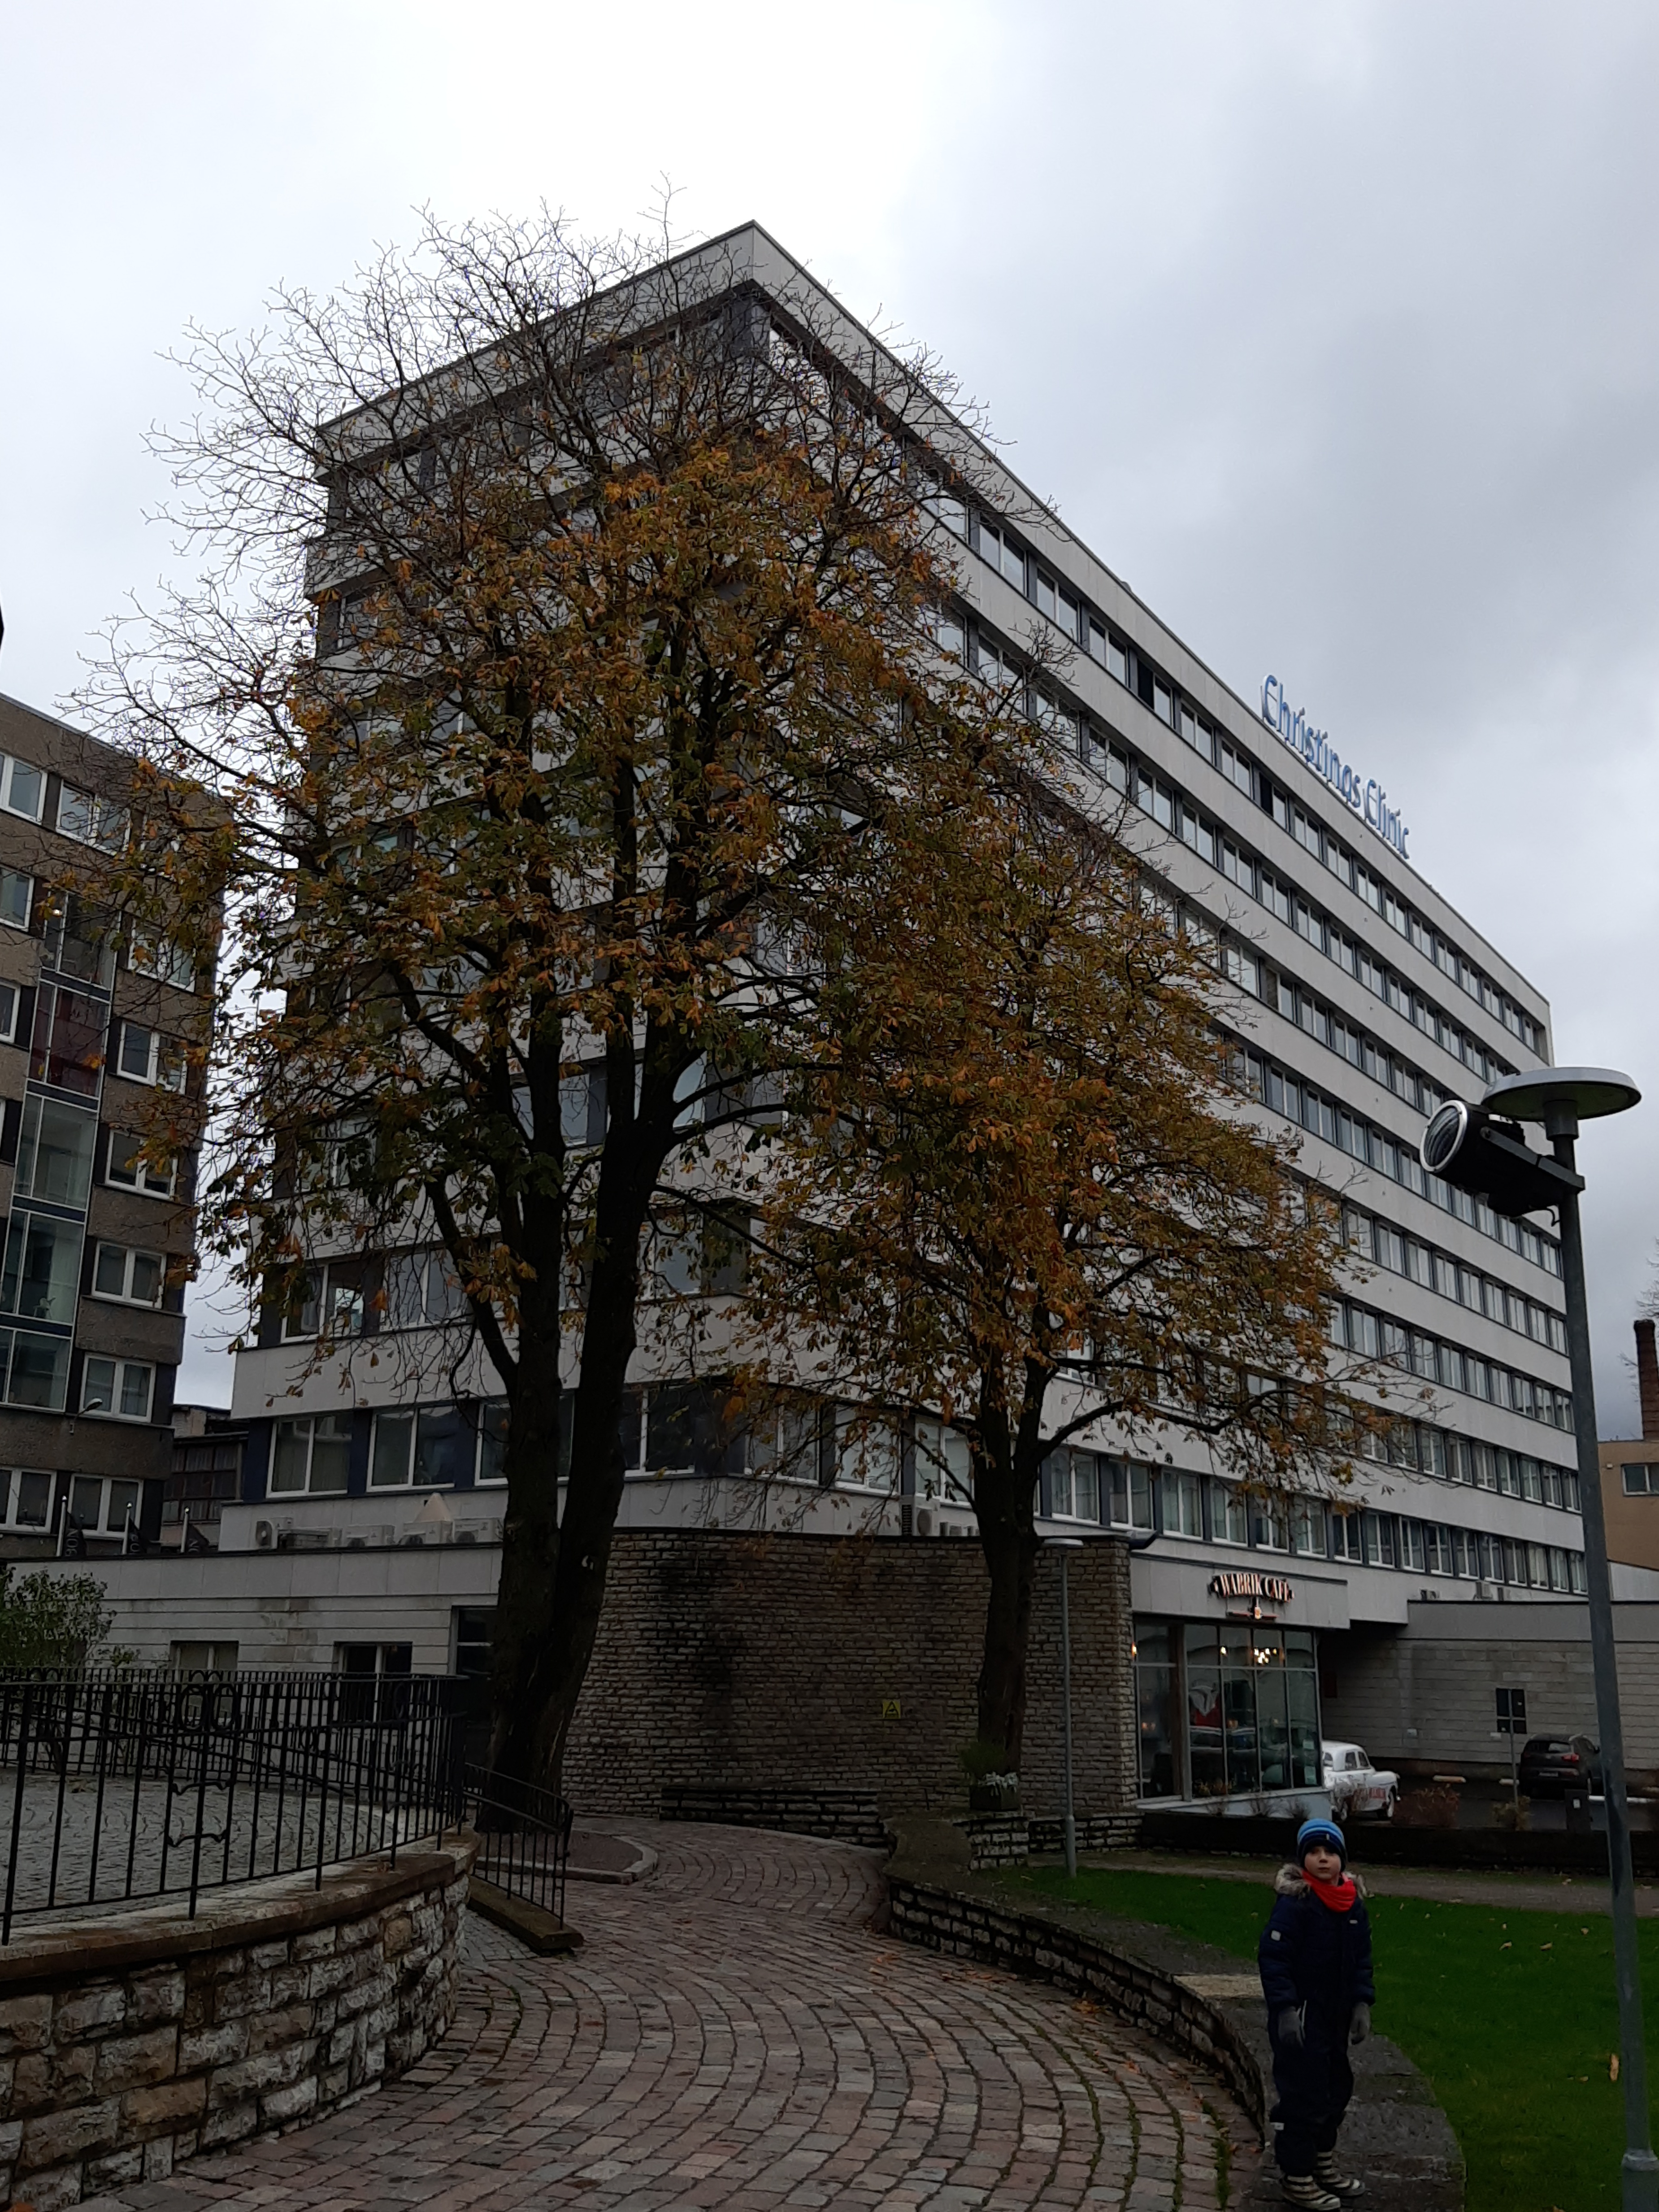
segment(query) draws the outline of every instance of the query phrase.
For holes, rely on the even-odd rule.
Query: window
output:
[[[45,785],[45,772],[33,764],[11,756],[0,755],[0,807],[31,821],[39,823],[43,811]]]
[[[23,1103],[15,1188],[16,1197],[39,1199],[56,1205],[81,1208],[87,1204],[97,1129],[94,1115],[78,1108],[29,1096]]]
[[[0,870],[0,923],[23,930],[28,928],[33,907],[33,881],[30,876],[9,868]]]
[[[173,1672],[182,1674],[235,1674],[240,1649],[237,1642],[175,1641],[170,1646],[168,1666]]]
[[[1361,1515],[1357,1511],[1342,1512],[1339,1510],[1332,1513],[1329,1522],[1330,1549],[1332,1559],[1359,1564],[1362,1558],[1361,1536]]]
[[[1212,1486],[1212,1522],[1214,1540],[1242,1546],[1248,1541],[1248,1515],[1246,1500],[1235,1486],[1216,1480]]]
[[[341,1494],[346,1490],[350,1450],[351,1424],[349,1415],[338,1413],[279,1420],[275,1425],[269,1489],[273,1494],[318,1493]]]
[[[80,842],[94,845],[111,852],[120,852],[127,840],[127,813],[125,808],[106,796],[82,793],[66,784],[61,788],[56,826],[60,833]]]
[[[1322,1503],[1310,1502],[1298,1504],[1293,1512],[1291,1531],[1293,1550],[1300,1555],[1323,1559],[1327,1550],[1325,1508]]]
[[[439,1325],[460,1316],[466,1310],[465,1296],[447,1252],[441,1247],[392,1254],[387,1261],[385,1274],[385,1325],[392,1329]]]
[[[116,949],[110,934],[107,917],[75,892],[56,896],[43,933],[44,966],[68,978],[107,988],[113,981]]]
[[[1651,1469],[1645,1464],[1625,1463],[1621,1470],[1624,1493],[1628,1496],[1659,1495],[1659,1481],[1653,1482],[1650,1492],[1650,1475],[1659,1474],[1659,1465]]]
[[[0,1277],[0,1310],[27,1319],[68,1326],[74,1324],[82,1237],[82,1224],[45,1214],[15,1209],[7,1230],[3,1273]]]
[[[471,1481],[477,1455],[477,1430],[465,1408],[451,1404],[381,1413],[375,1415],[369,1480],[373,1488],[418,1486],[451,1487]]]
[[[1024,553],[1006,533],[981,520],[979,530],[979,550],[982,556],[1022,593],[1026,587],[1026,562]]]
[[[44,1533],[50,1527],[54,1477],[48,1473],[20,1469],[0,1469],[0,1520],[7,1528]]]
[[[129,950],[129,966],[133,969],[183,991],[194,993],[197,981],[194,962],[187,952],[172,940],[162,937],[153,940],[136,935]]]
[[[21,1001],[18,988],[10,983],[0,983],[0,1042],[15,1042],[18,1016]]]
[[[137,1521],[142,1498],[142,1486],[136,1480],[109,1479],[77,1475],[70,1478],[64,1504],[67,1513],[85,1533],[121,1536],[130,1520]]]
[[[322,1328],[331,1336],[360,1334],[365,1316],[360,1261],[308,1269],[299,1305],[282,1316],[282,1335],[285,1341],[315,1337]]]
[[[167,1262],[162,1255],[101,1242],[96,1246],[91,1294],[100,1298],[153,1307],[160,1306],[166,1281]]]
[[[106,1180],[110,1185],[150,1195],[171,1197],[176,1177],[175,1163],[160,1170],[142,1158],[142,1136],[138,1132],[111,1130]]]
[[[81,1402],[82,1413],[142,1421],[149,1419],[154,1385],[154,1368],[146,1363],[89,1355],[85,1361]]]
[[[1414,1520],[1404,1519],[1400,1523],[1401,1564],[1409,1571],[1421,1572],[1426,1571],[1426,1551],[1423,1524]]]
[[[1201,1540],[1203,1534],[1202,1479],[1194,1474],[1166,1474],[1163,1480],[1166,1532]]]
[[[117,1065],[118,1073],[131,1081],[176,1090],[183,1089],[185,1072],[178,1047],[155,1030],[128,1021],[121,1024],[121,1042]]]
[[[89,1098],[97,1096],[103,1066],[107,1008],[100,999],[60,987],[42,985],[37,995],[28,1073],[36,1080]]]

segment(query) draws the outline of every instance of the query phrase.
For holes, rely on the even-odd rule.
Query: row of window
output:
[[[1345,1243],[1362,1257],[1565,1355],[1567,1346],[1564,1317],[1508,1286],[1380,1219],[1351,1206],[1344,1206]]]
[[[149,1025],[125,1020],[117,1024],[116,1048],[112,1060],[107,1051],[108,1007],[105,1000],[81,990],[45,983],[37,990],[31,1032],[28,1072],[33,1079],[78,1096],[96,1097],[102,1075],[109,1071],[137,1084],[181,1091],[185,1082],[185,1061],[180,1044]],[[0,1009],[9,1017],[10,1030],[0,1031],[0,1042],[15,1042],[20,1001],[15,991],[8,991],[9,1003]]]
[[[0,1311],[23,1320],[72,1327],[81,1286],[83,1236],[82,1221],[15,1206],[7,1226],[0,1274]],[[164,1255],[101,1240],[95,1245],[86,1292],[99,1300],[154,1309],[160,1305],[167,1279],[167,1261]]]
[[[62,1502],[86,1533],[119,1537],[130,1520],[136,1522],[140,1510],[142,1486],[136,1480],[75,1475],[66,1476],[21,1468],[0,1468],[0,1527],[11,1533],[43,1534],[56,1528],[56,1504]]]
[[[1576,1513],[1581,1510],[1577,1470],[1468,1437],[1431,1424],[1401,1417],[1378,1431],[1368,1431],[1361,1443],[1361,1456],[1377,1463],[1426,1474],[1441,1480]]]
[[[1334,962],[1486,1085],[1511,1070],[1428,999],[1265,864],[1236,835],[1203,815],[1182,789],[1091,729],[1087,721],[1038,707],[1038,718],[1072,739],[1083,763],[1254,901],[1272,912],[1317,952]],[[1009,654],[980,631],[973,641],[977,669],[990,680],[1005,685],[1016,677]],[[1232,754],[1225,747],[1224,770]]]
[[[72,1348],[70,1338],[19,1328],[0,1329],[0,1402],[25,1408],[60,1413],[67,1409]],[[150,1363],[88,1354],[83,1359],[78,1410],[81,1414],[148,1423],[154,1400],[155,1369]]]
[[[1543,1035],[1531,1018],[1441,933],[1399,898],[1353,852],[1267,776],[1244,749],[1214,728],[1166,676],[1111,629],[1103,616],[1041,567],[1003,523],[942,490],[930,503],[941,520],[1061,630],[1069,643],[1081,649],[1252,801],[1270,811],[1297,842],[1467,994],[1535,1053],[1542,1051]]]
[[[1043,1468],[1038,1508],[1049,1517],[1311,1558],[1579,1592],[1584,1590],[1583,1554],[1566,1547],[1501,1539],[1444,1524],[1356,1506],[1347,1510],[1310,1498],[1292,1504],[1248,1496],[1231,1483],[1196,1474],[1165,1472],[1076,1449],[1051,1455]]]
[[[371,1490],[434,1486],[454,1487],[500,1482],[505,1479],[506,1401],[490,1401],[384,1409],[372,1416],[367,1480]],[[275,1425],[268,1490],[272,1496],[346,1493],[352,1444],[352,1418],[348,1413],[281,1419]]]
[[[19,1116],[14,1192],[18,1200],[38,1200],[51,1205],[84,1209],[88,1203],[99,1146],[100,1124],[95,1112],[31,1092],[22,1102]],[[139,1194],[170,1199],[177,1181],[177,1162],[158,1168],[141,1157],[142,1139],[137,1132],[110,1129],[104,1151],[103,1181],[111,1187]]]
[[[1569,1432],[1573,1425],[1571,1395],[1475,1353],[1351,1301],[1332,1301],[1329,1309],[1330,1341],[1369,1360],[1379,1360],[1442,1388],[1456,1390]]]
[[[1525,1222],[1495,1214],[1484,1200],[1457,1189],[1423,1169],[1416,1149],[1323,1093],[1256,1050],[1239,1045],[1233,1050],[1232,1079],[1251,1098],[1349,1153],[1353,1158],[1550,1273],[1560,1275],[1559,1249],[1555,1240]]]
[[[74,841],[118,852],[124,847],[128,832],[128,811],[117,802],[100,795],[82,792],[65,783],[60,785],[54,823],[51,826]],[[34,764],[13,756],[0,754],[0,809],[39,824],[43,823],[48,793],[48,772]]]

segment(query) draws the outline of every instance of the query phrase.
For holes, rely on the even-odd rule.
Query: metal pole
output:
[[[1567,1189],[1558,1200],[1588,1593],[1588,1605],[1607,1815],[1613,1928],[1626,2140],[1621,2166],[1623,2212],[1659,2212],[1659,2165],[1650,2143],[1645,2047],[1639,1981],[1638,1939],[1610,1577],[1604,1522],[1589,1323],[1577,1192]],[[1556,1104],[1545,1124],[1558,1161],[1573,1170],[1577,1121],[1570,1109]]]
[[[1075,1814],[1071,1703],[1071,1678],[1069,1610],[1069,1553],[1063,1550],[1060,1551],[1064,1786],[1063,1838],[1066,1869],[1069,1877],[1075,1878],[1078,1870]]]

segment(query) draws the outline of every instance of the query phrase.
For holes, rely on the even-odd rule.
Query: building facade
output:
[[[168,946],[124,943],[95,896],[101,858],[124,837],[128,765],[119,753],[39,713],[0,696],[0,1191],[7,1221],[0,1300],[0,1551],[11,1557],[112,1551],[158,1538],[171,1454],[173,1380],[181,1350],[184,1285],[193,1247],[188,1161],[158,1169],[141,1155],[146,1103],[158,1088],[185,1082],[179,1046],[192,1023],[193,981]]]
[[[1030,670],[1029,708],[1063,739],[1074,804],[1124,829],[1171,920],[1203,939],[1232,986],[1234,1075],[1240,1097],[1269,1130],[1299,1133],[1301,1171],[1341,1206],[1353,1279],[1331,1315],[1332,1350],[1391,1367],[1390,1421],[1352,1490],[1283,1509],[1245,1494],[1205,1449],[1168,1432],[1158,1452],[1104,1425],[1050,1457],[1039,1505],[1049,1526],[1130,1541],[1141,1793],[1150,1800],[1295,1795],[1317,1783],[1322,1701],[1341,1703],[1441,1605],[1577,1613],[1584,1581],[1559,1250],[1547,1221],[1505,1222],[1424,1170],[1418,1149],[1426,1119],[1444,1098],[1550,1060],[1549,1008],[1535,988],[1419,872],[1402,798],[1323,729],[1276,671],[1246,694],[1223,679],[960,425],[944,424],[935,513],[960,577],[940,646],[996,681]],[[424,1357],[454,1305],[439,1255],[411,1251],[330,1278],[307,1314],[269,1315],[236,1364],[233,1421],[245,1435],[239,1500],[221,1507],[219,1544],[247,1553],[464,1546],[470,1553],[439,1644],[476,1646],[500,1534],[500,1410],[486,1364]],[[722,1437],[704,1388],[640,1358],[631,1415],[626,1528],[868,1529],[914,1541],[969,1538],[972,1510],[924,1411],[856,1463],[837,1453],[837,1413],[828,1408],[809,1469],[779,1477],[775,1442]],[[809,301],[814,329],[844,333],[850,361],[875,343],[763,231],[749,228],[703,249],[784,323]],[[316,1315],[343,1305],[360,1329],[360,1349],[312,1359]],[[349,1625],[318,1625],[306,1653],[324,1661]]]

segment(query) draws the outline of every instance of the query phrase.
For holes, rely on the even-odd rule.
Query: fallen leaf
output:
[[[1541,1949],[1547,1950],[1553,1948],[1553,1942],[1546,1942],[1541,1946]]]
[[[1500,1949],[1505,1949],[1512,1948],[1512,1943],[1510,1942],[1506,1942],[1503,1944],[1499,1946]]]
[[[1610,2055],[1609,2068],[1609,2080],[1617,2082],[1620,2075],[1620,2061],[1618,2053]]]

